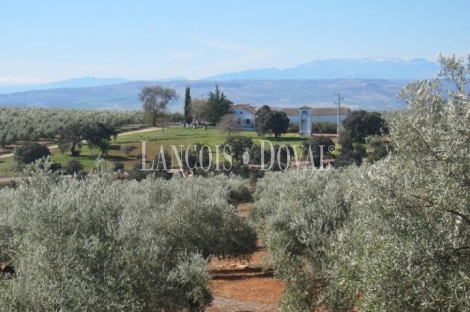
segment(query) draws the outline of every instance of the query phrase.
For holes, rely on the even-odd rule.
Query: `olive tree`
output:
[[[326,170],[312,169],[300,171],[293,171],[269,173],[257,183],[257,189],[254,195],[255,203],[250,217],[255,224],[262,240],[269,252],[271,260],[276,272],[276,277],[282,280],[286,286],[280,303],[284,311],[312,311],[316,308],[324,306],[325,295],[329,282],[328,270],[335,245],[337,234],[349,217],[351,206],[346,196],[351,181],[359,169],[354,166],[345,170]]]
[[[466,311],[470,309],[470,193],[470,156],[468,149],[470,142],[470,106],[467,86],[469,70],[468,64],[454,56],[447,58],[439,57],[442,69],[437,78],[431,81],[426,80],[410,83],[400,94],[408,109],[389,116],[388,123],[393,151],[387,158],[372,165],[357,178],[354,189],[358,195],[353,221],[343,231],[330,273],[335,286],[330,288],[331,303],[334,309],[350,309],[357,305],[361,310],[406,311]],[[447,91],[443,90],[443,80],[447,80]]]

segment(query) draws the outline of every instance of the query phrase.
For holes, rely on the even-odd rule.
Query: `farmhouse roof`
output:
[[[325,115],[336,115],[337,113],[337,108],[333,107],[331,108],[312,108],[312,115],[320,116]],[[350,113],[350,108],[348,107],[340,107],[340,115],[349,115]]]
[[[299,114],[299,109],[297,108],[281,108],[280,111],[283,112],[288,116],[298,116]]]
[[[257,109],[249,104],[235,104],[234,106],[233,104],[233,109],[242,109],[253,114],[256,114]]]

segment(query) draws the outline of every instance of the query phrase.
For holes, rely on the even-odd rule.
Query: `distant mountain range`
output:
[[[410,61],[405,61],[400,59],[386,58],[368,58],[366,59],[341,59],[317,60],[306,64],[302,64],[292,68],[282,69],[271,68],[267,69],[258,69],[232,73],[228,73],[206,78],[203,80],[229,80],[268,79],[272,80],[285,79],[387,79],[391,80],[414,79],[433,78],[436,73],[439,69],[439,64],[435,62],[431,62],[421,58],[414,59]]]
[[[265,104],[275,107],[298,107],[304,105],[325,107],[334,105],[336,98],[335,93],[340,93],[344,99],[342,103],[349,106],[353,109],[380,110],[388,110],[401,108],[401,102],[395,97],[410,80],[345,79],[313,80],[294,80],[245,80],[223,81],[138,81],[112,85],[76,88],[65,88],[27,91],[8,94],[0,94],[0,105],[8,105],[79,108],[140,110],[142,105],[138,98],[138,94],[145,85],[156,84],[174,88],[179,96],[177,103],[168,106],[170,111],[183,111],[185,86],[190,86],[192,98],[207,98],[209,92],[214,92],[216,83],[227,97],[236,104],[250,103],[255,106],[260,106]]]
[[[105,85],[111,85],[124,83],[129,82],[132,80],[121,78],[104,78],[84,77],[60,81],[58,81],[45,84],[33,85],[17,85],[5,87],[0,87],[0,93],[10,93],[27,91],[36,90],[43,90],[63,88],[76,88],[91,87]]]
[[[169,106],[170,111],[182,111],[185,87],[190,85],[192,98],[207,97],[208,93],[214,91],[216,83],[233,103],[250,103],[256,106],[265,104],[275,107],[292,107],[305,105],[316,106],[332,106],[336,98],[335,93],[340,93],[344,99],[343,104],[349,106],[353,109],[386,110],[401,108],[401,102],[395,98],[403,86],[416,79],[433,78],[439,69],[439,64],[421,59],[406,61],[398,59],[376,59],[320,60],[287,69],[261,69],[223,74],[194,81],[187,80],[183,77],[157,81],[132,81],[121,78],[101,78],[85,77],[33,86],[11,86],[7,89],[0,87],[0,105],[24,105],[48,107],[90,108],[105,109],[142,109],[137,96],[144,86],[151,84],[160,84],[167,87],[175,88],[180,97],[176,104]]]

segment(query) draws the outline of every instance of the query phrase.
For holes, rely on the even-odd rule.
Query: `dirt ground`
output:
[[[283,283],[273,277],[274,271],[269,268],[264,268],[263,264],[268,256],[267,251],[262,247],[258,245],[258,249],[249,260],[234,258],[236,259],[224,260],[212,259],[208,266],[208,270],[212,276],[211,289],[214,296],[214,300],[211,307],[205,310],[211,312],[234,311],[278,311],[276,303],[280,296],[284,287]],[[247,215],[249,212],[250,205],[238,205],[239,214]]]

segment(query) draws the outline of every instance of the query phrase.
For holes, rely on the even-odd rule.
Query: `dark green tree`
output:
[[[313,160],[315,168],[320,166],[321,149],[323,149],[323,158],[332,155],[329,151],[329,146],[334,146],[334,143],[331,138],[325,137],[313,137],[302,142],[303,148],[303,152],[305,156],[310,157],[309,152],[311,150]],[[323,146],[323,148],[320,147]]]
[[[287,133],[289,126],[290,121],[285,112],[277,111],[275,111],[272,115],[270,119],[270,120],[271,133],[277,138],[281,136],[281,134],[283,134]]]
[[[185,95],[184,114],[184,122],[188,124],[190,124],[191,123],[193,118],[191,112],[191,101],[190,88],[188,85],[185,90]]]
[[[249,137],[243,136],[240,136],[236,137],[229,137],[224,144],[230,146],[232,155],[234,159],[239,161],[242,160],[243,154],[253,146],[253,142],[251,138]]]
[[[271,133],[270,124],[270,119],[273,113],[272,109],[267,105],[263,105],[256,113],[256,131],[259,136],[264,136]]]
[[[293,147],[289,145],[276,145],[278,144],[274,145],[274,152],[275,160],[273,165],[271,169],[273,171],[285,171],[290,165],[290,159],[291,161],[294,154],[294,152]],[[290,158],[289,160],[288,158],[288,154]]]
[[[258,135],[263,136],[267,134],[273,134],[277,139],[282,133],[287,133],[289,126],[289,119],[285,113],[278,111],[273,111],[268,105],[264,105],[256,112],[256,130]]]
[[[249,153],[250,159],[249,163],[255,165],[261,165],[261,161],[262,157],[264,157],[264,161],[265,163],[269,163],[271,159],[271,155],[270,150],[262,150],[260,145],[258,144],[254,144],[250,149]]]
[[[49,148],[45,145],[41,145],[35,142],[25,142],[24,144],[15,148],[14,152],[15,156],[15,160],[20,164],[28,164],[38,159],[49,156],[50,154]]]
[[[174,88],[166,88],[159,85],[151,85],[143,88],[139,94],[139,98],[143,104],[143,108],[144,112],[150,116],[153,126],[156,126],[157,120],[161,113],[165,112],[167,105],[170,101],[175,101],[179,98]]]
[[[342,124],[345,132],[350,136],[353,141],[363,141],[366,136],[375,135],[381,135],[381,130],[385,133],[389,132],[385,126],[385,121],[378,112],[369,112],[362,110],[352,112],[348,117],[343,120]]]
[[[117,137],[117,132],[114,127],[107,125],[103,123],[97,123],[95,124],[88,125],[84,127],[84,140],[86,140],[89,148],[97,148],[95,147],[101,148],[103,144],[103,140],[110,140]]]
[[[103,123],[88,124],[76,123],[71,123],[61,129],[58,144],[61,151],[64,152],[69,148],[73,157],[78,155],[84,141],[86,141],[90,148],[100,147],[103,140],[109,140],[117,137],[117,132],[114,127]]]
[[[359,144],[354,145],[354,142],[351,133],[346,131],[346,129],[344,129],[339,138],[339,143],[341,147],[340,149],[341,153],[340,155],[336,157],[334,166],[337,168],[341,167],[345,167],[350,165],[354,165],[361,166],[363,158],[367,157],[367,153],[365,148],[363,145]]]
[[[209,123],[214,124],[218,124],[223,116],[227,114],[231,113],[232,109],[233,102],[226,97],[222,91],[221,93],[217,84],[216,88],[214,93],[210,92],[208,100],[205,109],[206,117]]]

